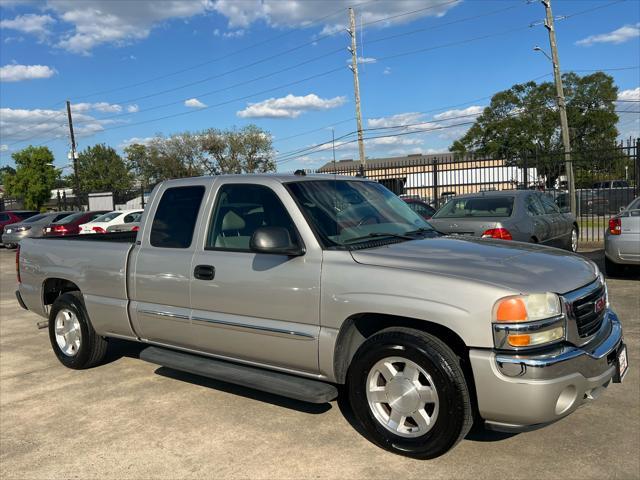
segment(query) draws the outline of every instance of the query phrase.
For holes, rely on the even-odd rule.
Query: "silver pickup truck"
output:
[[[111,337],[149,344],[140,354],[142,360],[305,401],[322,403],[336,398],[340,384],[365,435],[384,449],[419,458],[433,458],[446,452],[466,435],[474,421],[493,429],[511,431],[529,430],[560,419],[599,395],[612,382],[621,382],[628,367],[620,322],[608,303],[606,282],[595,264],[577,255],[547,247],[501,240],[442,236],[403,202],[377,182],[352,177],[289,175],[244,175],[190,178],[164,182],[154,189],[138,232],[24,240],[17,255],[18,300],[22,306],[48,319],[50,341],[57,358],[67,367],[81,370],[101,363]]]

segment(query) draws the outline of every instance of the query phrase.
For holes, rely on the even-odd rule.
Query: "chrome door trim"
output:
[[[138,313],[165,317],[173,318],[181,320],[186,320],[188,321],[190,319],[188,315],[178,314],[170,312],[161,311],[143,310],[138,310]]]
[[[308,341],[309,340],[316,340],[315,336],[303,332],[299,332],[285,329],[274,328],[262,326],[246,324],[206,318],[193,316],[191,321],[209,323],[228,328],[259,331],[267,334]]]

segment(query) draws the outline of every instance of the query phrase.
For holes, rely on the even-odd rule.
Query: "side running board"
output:
[[[336,398],[338,394],[337,388],[333,385],[319,381],[254,367],[248,366],[158,347],[148,347],[140,352],[140,359],[166,367],[242,386],[311,403],[326,403]]]

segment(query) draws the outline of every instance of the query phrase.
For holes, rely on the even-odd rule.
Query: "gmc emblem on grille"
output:
[[[596,314],[601,312],[605,307],[606,303],[604,295],[603,297],[602,297],[595,301],[594,306],[594,310]]]

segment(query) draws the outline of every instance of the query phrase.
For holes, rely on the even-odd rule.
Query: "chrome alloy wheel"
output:
[[[577,252],[578,248],[578,234],[577,230],[573,227],[571,234],[571,246],[572,252]]]
[[[387,357],[377,362],[370,370],[367,379],[367,387],[366,394],[370,409],[380,424],[393,433],[399,436],[411,438],[423,435],[432,428],[437,418],[439,407],[438,395],[432,378],[418,365],[413,361],[400,357]]]
[[[75,313],[68,309],[62,308],[57,314],[55,320],[55,335],[56,341],[61,351],[68,356],[75,356],[80,348],[81,340],[81,330],[80,323]]]

